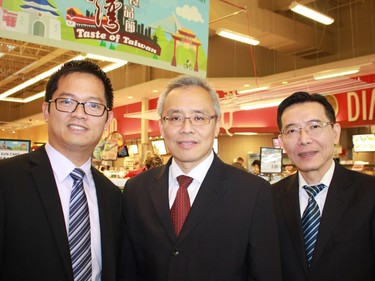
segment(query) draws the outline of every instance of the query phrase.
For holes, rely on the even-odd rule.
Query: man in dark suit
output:
[[[249,171],[243,166],[244,160],[242,157],[238,157],[237,160],[231,165],[239,169],[246,171]]]
[[[277,121],[281,134],[279,138],[290,160],[299,168],[297,173],[280,181],[273,186],[273,194],[279,229],[283,276],[283,280],[292,281],[329,281],[366,281],[375,280],[375,177],[370,176],[346,169],[333,160],[334,145],[338,143],[341,131],[340,126],[336,121],[334,110],[324,97],[318,94],[311,95],[305,92],[297,92],[284,100],[278,107]],[[315,208],[317,216],[309,220]]]
[[[217,93],[202,79],[196,77],[182,76],[171,81],[158,100],[159,125],[167,147],[172,156],[166,165],[146,171],[127,181],[124,191],[124,200],[125,237],[122,249],[122,280],[131,281],[139,280],[148,281],[195,281],[280,280],[280,270],[279,249],[275,219],[272,209],[272,197],[269,183],[262,179],[224,163],[214,153],[212,149],[214,138],[218,135],[220,127],[218,119],[220,115],[220,107]],[[189,180],[189,184],[178,183],[181,178]]]
[[[91,61],[70,61],[52,75],[47,84],[43,112],[48,125],[48,144],[33,152],[0,161],[0,280],[15,281],[33,280],[44,281],[103,280],[112,281],[117,279],[121,223],[122,198],[120,190],[91,165],[91,155],[103,132],[112,120],[113,93],[111,83],[103,71]],[[87,236],[75,236],[79,242],[87,240],[86,249],[85,269],[81,271],[71,264],[73,259],[80,265],[80,251],[73,256],[71,237],[73,229],[69,215],[73,209],[70,205],[70,195],[74,185],[81,188],[82,204],[85,214],[86,227],[83,232]],[[83,174],[83,185],[72,183],[76,181],[70,174],[74,169]],[[85,278],[76,277],[85,271]],[[82,229],[79,225],[76,229]]]

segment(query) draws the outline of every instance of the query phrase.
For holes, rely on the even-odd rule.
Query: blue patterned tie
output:
[[[314,198],[325,186],[324,183],[316,186],[305,186],[303,187],[309,195],[308,204],[303,214],[302,219],[302,224],[303,234],[305,246],[307,262],[310,267],[312,260],[319,229],[320,219],[320,212],[319,207],[317,203]]]
[[[75,168],[70,175],[74,181],[70,199],[69,228],[69,244],[71,256],[73,272],[75,281],[85,281],[91,280],[92,271],[91,256],[91,242],[90,227],[89,212],[87,200],[83,186],[83,178],[85,174],[81,169]]]

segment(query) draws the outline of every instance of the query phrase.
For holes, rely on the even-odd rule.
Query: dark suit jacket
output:
[[[178,238],[174,235],[170,213],[168,194],[168,176],[171,158],[166,166],[159,167],[148,170],[129,180],[126,184],[124,192],[124,217],[126,221],[125,236],[121,269],[123,274],[121,280],[132,281],[139,280],[150,281],[229,281],[250,280],[267,281],[280,280],[281,276],[280,270],[279,249],[275,219],[272,209],[272,203],[271,192],[269,183],[262,179],[224,163],[216,156],[201,186]]]
[[[52,169],[44,147],[31,153],[0,161],[0,280],[15,281],[35,280],[42,281],[73,281],[73,276],[67,236],[64,218],[59,196]],[[92,167],[92,173],[96,186],[99,209],[102,253],[102,280],[112,281],[116,279],[116,272],[118,264],[121,223],[122,198],[120,190],[115,186],[98,171]]]
[[[279,229],[283,276],[284,281],[344,281],[348,280],[355,281],[375,281],[375,177],[369,176],[348,170],[336,163],[334,174],[330,185],[322,214],[320,228],[310,271],[307,266],[302,233],[298,188],[298,175],[295,174],[273,185],[273,194]]]

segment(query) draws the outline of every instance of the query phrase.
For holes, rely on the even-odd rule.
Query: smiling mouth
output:
[[[195,144],[198,142],[194,141],[179,141],[179,144],[189,145],[191,144]]]
[[[185,149],[189,149],[195,147],[195,145],[199,142],[190,140],[189,141],[187,140],[185,141],[179,141],[178,144],[181,148]]]
[[[69,125],[68,127],[71,129],[83,131],[88,129],[84,128],[86,127],[75,125]]]
[[[307,157],[315,155],[317,152],[313,151],[308,151],[310,152],[304,152],[297,154],[301,157]]]

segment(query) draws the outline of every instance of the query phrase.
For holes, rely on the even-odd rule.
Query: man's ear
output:
[[[43,102],[42,106],[42,110],[45,122],[48,122],[49,116],[49,105],[51,105],[47,102]]]

